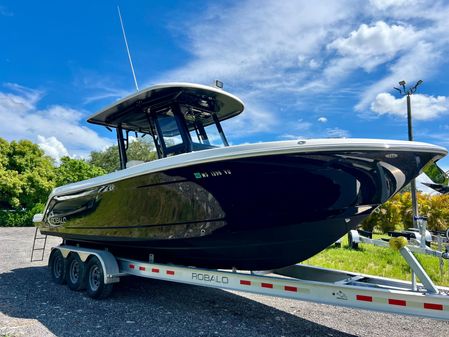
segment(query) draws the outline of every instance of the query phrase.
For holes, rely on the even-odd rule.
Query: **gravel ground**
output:
[[[29,263],[34,228],[0,228],[0,336],[92,336],[232,336],[385,336],[449,336],[449,322],[378,313],[255,295],[131,277],[125,277],[115,287],[111,297],[101,301],[92,300],[83,293],[72,292],[67,287],[53,284],[46,267],[46,261]],[[59,239],[49,237],[48,248],[59,243]]]

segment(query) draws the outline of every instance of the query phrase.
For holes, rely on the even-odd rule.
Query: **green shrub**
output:
[[[361,225],[363,229],[371,231],[378,231],[382,233],[386,233],[392,230],[401,230],[413,227],[413,215],[411,197],[410,191],[396,195],[388,201],[380,206],[367,218],[363,221]],[[428,223],[427,225],[429,230],[446,230],[449,226],[449,195],[433,195],[418,193],[419,215],[428,217]]]
[[[34,207],[28,210],[0,210],[0,227],[22,227],[33,226],[32,220],[34,215],[43,211],[44,207],[44,204],[36,204]]]
[[[384,204],[380,206],[366,219],[362,223],[362,229],[370,231],[376,231],[382,233],[387,233],[388,231],[403,230],[403,221],[401,209],[401,204],[399,200],[393,198],[393,199]]]

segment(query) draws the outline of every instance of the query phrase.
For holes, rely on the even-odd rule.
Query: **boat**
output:
[[[432,182],[423,182],[423,185],[429,187],[435,191],[442,194],[449,194],[449,171],[446,172],[442,169],[435,163],[431,163],[425,167],[423,171],[426,175]]]
[[[435,162],[447,154],[447,150],[441,147],[419,142],[367,139],[308,139],[229,145],[221,123],[242,113],[244,105],[240,99],[218,87],[184,83],[168,83],[147,88],[119,101],[90,117],[88,122],[116,130],[121,167],[118,171],[91,179],[59,187],[51,192],[43,213],[35,216],[35,221],[42,234],[62,237],[65,244],[109,250],[118,256],[140,258],[157,262],[209,268],[234,268],[244,270],[269,270],[299,263],[320,252],[356,226],[375,209],[394,195],[419,174],[426,164]],[[134,133],[152,138],[159,158],[149,162],[128,162],[126,152],[128,141]],[[218,138],[223,146],[211,145]]]

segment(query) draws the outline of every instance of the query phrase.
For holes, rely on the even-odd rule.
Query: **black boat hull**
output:
[[[373,209],[384,202],[416,176],[426,163],[437,158],[435,153],[400,152],[393,155],[387,149],[383,151],[343,151],[298,153],[260,156],[203,163],[146,174],[86,189],[69,195],[55,196],[49,201],[41,227],[41,233],[59,236],[72,243],[109,249],[120,255],[146,259],[153,253],[156,262],[167,262],[212,268],[232,268],[256,270],[268,270],[300,262],[314,255],[331,244],[351,229],[356,227]]]
[[[150,258],[149,254],[153,254],[156,262],[212,268],[235,268],[245,270],[269,270],[294,264],[307,259],[321,251],[343,235],[366,217],[366,215],[351,217],[351,226],[343,219],[336,219],[305,224],[273,227],[259,230],[257,234],[237,232],[224,235],[219,238],[194,238],[186,240],[169,240],[153,241],[134,239],[121,239],[115,238],[110,241],[106,241],[102,238],[85,237],[65,235],[66,243],[71,245],[80,244],[85,247],[101,249],[106,248],[118,256],[146,260]]]

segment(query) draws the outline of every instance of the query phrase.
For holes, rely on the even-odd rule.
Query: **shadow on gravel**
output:
[[[218,336],[352,336],[257,302],[225,291],[207,288],[133,277],[124,277],[115,287],[112,296],[106,300],[96,301],[89,298],[83,293],[72,292],[65,286],[56,285],[52,283],[46,267],[31,267],[0,274],[0,311],[9,317],[36,319],[55,335],[62,336]],[[285,309],[301,315],[296,306],[292,306]]]

